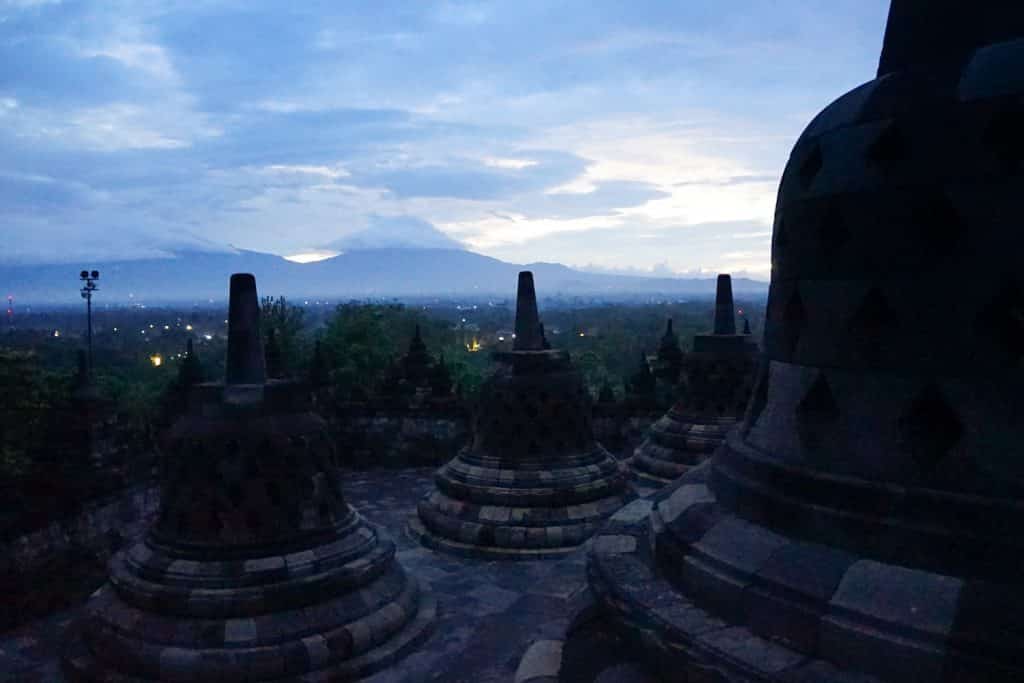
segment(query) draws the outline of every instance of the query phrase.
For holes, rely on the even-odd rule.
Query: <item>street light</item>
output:
[[[87,301],[87,316],[88,370],[91,375],[93,364],[92,322],[91,315],[91,302],[93,293],[99,289],[94,281],[99,280],[99,272],[96,270],[89,271],[83,269],[80,273],[80,280],[84,283],[80,291],[82,297]]]

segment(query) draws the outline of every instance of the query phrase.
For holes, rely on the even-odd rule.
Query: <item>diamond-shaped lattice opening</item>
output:
[[[851,324],[852,329],[867,332],[871,334],[877,334],[897,326],[898,322],[898,317],[889,304],[885,296],[878,287],[873,287],[865,296],[853,317]]]
[[[810,448],[816,448],[821,446],[824,440],[825,431],[839,418],[840,412],[829,384],[823,373],[819,374],[811,387],[797,406],[796,413],[799,437],[804,446]]]
[[[963,436],[963,426],[958,416],[948,404],[936,386],[930,384],[908,406],[898,421],[899,444],[901,449],[909,455],[922,470],[927,471],[934,469]]]
[[[1019,167],[1024,158],[1024,109],[1018,106],[1012,106],[1004,109],[994,114],[985,131],[984,138],[984,143],[1000,163],[1009,170]]]
[[[916,231],[923,255],[929,252],[950,253],[967,231],[962,217],[944,193],[936,192],[917,207],[915,213]]]
[[[793,353],[805,328],[807,321],[807,316],[805,308],[798,290],[794,290],[784,308],[782,318],[782,338],[787,353]]]
[[[250,509],[245,514],[245,524],[248,529],[253,532],[259,531],[261,529],[263,521],[259,511]]]
[[[823,166],[823,155],[819,144],[815,144],[812,149],[807,155],[801,163],[798,171],[802,187],[806,190],[811,185]]]
[[[879,360],[886,335],[898,326],[898,316],[889,304],[887,299],[879,288],[873,287],[865,296],[852,317],[848,332],[851,340],[860,353],[868,362],[875,363]]]
[[[797,416],[800,421],[821,424],[836,420],[839,416],[839,409],[830,386],[824,374],[820,373],[797,407]]]
[[[241,484],[234,483],[227,486],[227,496],[232,505],[237,508],[243,503],[243,494]]]
[[[1016,361],[1024,357],[1024,293],[1018,285],[1008,284],[1003,287],[986,307],[980,312],[977,322],[981,332],[992,339]]]
[[[884,128],[876,139],[868,146],[867,157],[870,162],[877,164],[889,164],[907,158],[910,152],[909,143],[900,127],[895,124],[890,124]]]
[[[826,211],[819,228],[819,237],[826,256],[831,259],[838,255],[850,239],[851,233],[839,204],[832,202]]]
[[[281,501],[281,495],[280,484],[275,481],[268,481],[265,483],[266,495],[273,505],[280,505]]]

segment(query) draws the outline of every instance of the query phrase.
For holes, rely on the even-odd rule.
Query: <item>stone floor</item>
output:
[[[474,560],[452,557],[423,548],[407,536],[404,525],[419,499],[431,489],[433,469],[357,471],[346,478],[345,486],[350,502],[395,540],[403,566],[431,587],[438,601],[438,620],[429,639],[401,662],[366,679],[373,683],[417,683],[433,681],[476,683],[545,681],[562,657],[562,641],[570,619],[588,599],[584,572],[586,547],[560,560],[519,562]],[[0,681],[61,681],[56,659],[62,631],[74,615],[72,609],[0,634]],[[603,672],[587,678],[604,683],[647,681],[631,664],[611,660]]]

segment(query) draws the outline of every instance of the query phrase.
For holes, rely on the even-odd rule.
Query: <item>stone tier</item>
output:
[[[578,372],[571,365],[566,352],[534,349],[495,354],[499,367],[482,389],[473,442],[435,475],[437,488],[419,503],[418,516],[410,521],[409,531],[426,546],[466,556],[518,559],[554,558],[574,550],[598,529],[607,517],[633,497],[625,467],[594,440],[589,400]]]
[[[545,460],[508,462],[464,452],[440,470],[436,476],[437,490],[428,495],[418,506],[419,520],[413,519],[410,528],[426,546],[462,555],[501,558],[536,559],[560,556],[573,551],[596,531],[609,516],[632,498],[632,492],[627,488],[625,468],[605,450],[599,446],[586,455],[562,457],[555,465]]]
[[[758,358],[758,347],[749,335],[721,334],[696,335],[693,351],[685,357],[684,370],[688,385],[685,398],[677,403],[653,425],[641,445],[636,448],[629,462],[632,473],[644,481],[661,485],[671,482],[693,467],[709,458],[744,412],[752,392]]]
[[[633,645],[643,651],[657,670],[703,681],[740,681],[865,683],[876,680],[1019,681],[1023,673],[1018,658],[1022,646],[1024,594],[1018,586],[981,579],[965,579],[875,560],[834,546],[793,539],[739,517],[720,504],[710,485],[715,465],[711,462],[692,471],[648,501],[636,501],[616,515],[595,539],[588,567],[589,581],[602,607]],[[993,629],[992,613],[1002,614]]]
[[[300,385],[283,382],[247,385],[200,385],[194,389],[189,412],[174,425],[164,440],[161,506],[157,521],[143,540],[112,558],[108,583],[93,596],[70,634],[64,656],[64,672],[71,681],[306,681],[353,680],[380,668],[406,653],[426,636],[436,611],[434,601],[396,561],[394,543],[384,538],[347,503],[342,490],[336,452],[327,437],[325,421],[305,409],[307,393]]]
[[[733,417],[710,417],[698,416],[687,412],[684,404],[678,404],[652,425],[645,439],[635,450],[629,462],[633,473],[641,479],[660,485],[670,483],[710,457],[722,442],[728,432],[738,421]]]
[[[387,665],[423,640],[436,613],[435,601],[394,561],[395,545],[380,538],[352,509],[342,528],[346,533],[331,544],[282,555],[262,555],[218,561],[190,560],[149,540],[138,543],[112,560],[110,582],[93,596],[65,655],[65,673],[72,681],[191,681],[354,680]]]

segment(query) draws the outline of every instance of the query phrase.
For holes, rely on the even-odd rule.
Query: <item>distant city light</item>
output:
[[[503,336],[499,336],[498,339],[500,341],[505,341],[505,337]]]
[[[191,331],[193,330],[193,326],[191,324],[187,324],[185,328],[187,331]]]
[[[164,326],[164,330],[169,330],[170,328],[170,326],[165,324]]]
[[[114,333],[117,333],[118,332],[118,328],[116,327],[114,327],[113,330]]]
[[[580,333],[579,331],[579,337],[585,337],[585,332],[581,331]]]
[[[158,354],[154,355],[150,357],[151,364],[155,367],[160,367],[163,362],[163,358]]]
[[[481,349],[481,345],[476,337],[474,337],[471,343],[466,344],[467,351],[473,353],[477,352]]]
[[[154,325],[153,324],[149,324],[149,329],[154,329]]]
[[[210,341],[208,340],[212,340],[212,335],[208,334],[204,334],[203,336],[205,340]]]
[[[53,333],[53,337],[60,337],[60,331],[56,329],[55,329]]]

